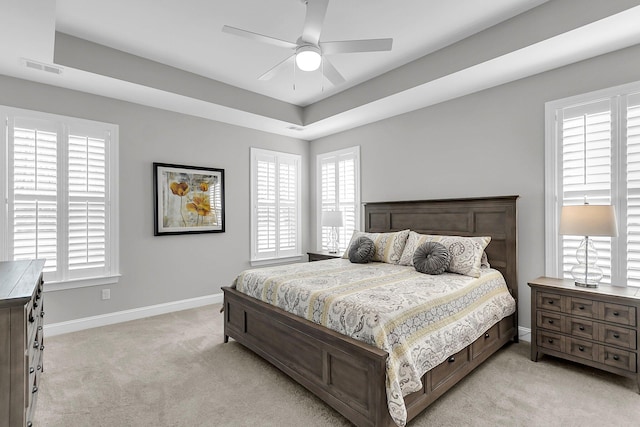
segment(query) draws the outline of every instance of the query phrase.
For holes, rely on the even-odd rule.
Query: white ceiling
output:
[[[0,74],[131,102],[305,140],[312,140],[532,75],[640,43],[640,0],[619,1],[581,0],[582,8],[577,10],[572,0],[330,0],[320,41],[393,37],[393,51],[336,55],[330,59],[348,81],[336,88],[323,81],[320,72],[296,72],[294,84],[293,70],[266,82],[256,78],[291,53],[221,32],[224,24],[295,42],[303,27],[305,7],[299,0],[0,0],[0,64]],[[47,73],[25,67],[25,58],[60,67],[62,74]]]
[[[377,76],[514,16],[547,0],[493,0],[489,1],[467,0],[446,1],[438,0],[331,0],[329,4],[320,40],[325,41],[377,38],[394,38],[393,51],[333,55],[330,60],[348,81],[336,88],[322,78],[321,71],[305,72],[290,70],[268,81],[257,81],[258,77],[292,53],[286,49],[260,43],[220,32],[225,24],[281,39],[295,42],[302,33],[306,7],[300,0],[193,0],[173,1],[141,0],[57,0],[55,30],[267,96],[300,106],[308,105]]]

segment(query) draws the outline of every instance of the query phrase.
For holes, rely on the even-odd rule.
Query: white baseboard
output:
[[[519,326],[518,329],[518,335],[520,340],[523,341],[527,342],[531,342],[531,330],[532,329]]]
[[[121,311],[56,323],[44,325],[44,331],[46,336],[53,336],[87,329],[119,323],[158,315],[223,302],[223,293],[211,295],[189,299]]]

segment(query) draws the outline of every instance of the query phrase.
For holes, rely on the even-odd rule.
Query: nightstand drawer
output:
[[[637,366],[636,353],[631,352],[610,347],[603,347],[603,360],[600,361],[607,365],[629,371],[634,373],[637,372]]]
[[[592,321],[584,319],[569,317],[565,317],[565,331],[572,336],[577,338],[581,338],[595,340],[596,338],[597,329]]]
[[[544,331],[538,331],[537,336],[537,344],[538,346],[561,352],[564,350],[563,340],[563,336],[555,333]]]
[[[562,298],[560,295],[541,292],[538,294],[537,307],[541,309],[560,312],[562,309]]]
[[[597,316],[596,302],[592,300],[585,299],[573,297],[569,297],[566,312],[573,315],[582,316],[580,317],[596,318]]]
[[[607,321],[624,325],[636,326],[636,308],[629,306],[605,302],[601,304],[600,315],[600,319]]]
[[[575,356],[578,357],[590,360],[598,360],[597,353],[598,345],[591,342],[577,339],[573,338],[568,338],[566,341],[566,352]]]
[[[598,334],[599,340],[607,344],[623,347],[635,350],[637,345],[637,334],[635,330],[625,328],[611,325],[599,324],[599,332]]]
[[[553,331],[560,332],[562,331],[562,316],[558,313],[539,311],[537,313],[537,327]]]

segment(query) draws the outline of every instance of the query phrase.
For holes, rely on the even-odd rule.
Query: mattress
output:
[[[376,262],[365,264],[354,264],[345,258],[307,263],[301,263],[247,270],[238,275],[233,284],[238,291],[340,333],[374,346],[388,352],[386,371],[387,380],[386,387],[389,412],[396,423],[403,427],[406,423],[407,414],[403,397],[422,388],[421,377],[428,371],[472,343],[494,324],[515,312],[516,304],[509,292],[502,274],[492,268],[482,268],[480,277],[476,278],[450,273],[431,275],[419,273],[412,267]]]

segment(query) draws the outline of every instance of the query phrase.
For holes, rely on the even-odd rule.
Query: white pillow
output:
[[[424,235],[411,231],[408,237],[402,254],[399,261],[399,265],[404,265],[413,266],[413,256],[417,247],[428,241],[434,241],[443,244],[449,252],[451,260],[449,267],[447,271],[474,277],[479,277],[482,263],[482,257],[484,250],[491,240],[489,236],[475,237]]]
[[[357,237],[363,236],[367,237],[373,241],[375,246],[375,250],[372,261],[383,262],[391,264],[398,264],[406,243],[410,230],[397,231],[399,232],[377,233],[373,233],[363,232],[355,230],[348,246],[342,258],[348,258],[349,250],[352,244]]]

